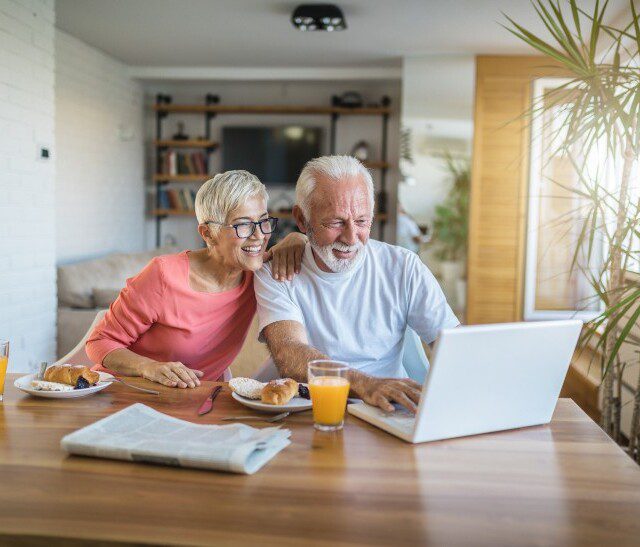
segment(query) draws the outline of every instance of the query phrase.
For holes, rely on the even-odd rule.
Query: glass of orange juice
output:
[[[347,375],[349,368],[345,362],[330,360],[313,360],[308,363],[308,381],[312,405],[315,428],[321,431],[335,431],[343,428],[344,416],[350,385]]]
[[[4,387],[7,369],[8,365],[9,351],[9,342],[7,341],[0,340],[0,402],[3,402]]]

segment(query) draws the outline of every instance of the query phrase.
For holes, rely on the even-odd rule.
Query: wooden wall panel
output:
[[[523,307],[524,267],[529,148],[528,121],[521,116],[530,106],[533,80],[538,77],[567,76],[545,58],[526,56],[478,56],[476,60],[476,88],[469,233],[467,319],[469,324],[517,321],[522,319]]]

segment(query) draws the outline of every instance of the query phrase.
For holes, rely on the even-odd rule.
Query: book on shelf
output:
[[[161,166],[160,173],[167,175],[188,175],[192,174],[199,175],[207,175],[206,160],[205,154],[201,151],[197,152],[179,152],[175,150],[168,150],[160,153],[160,164]]]
[[[195,201],[196,191],[192,189],[186,188],[176,189],[172,188],[170,189],[161,189],[159,192],[158,205],[160,209],[178,211],[195,211]]]
[[[158,196],[157,204],[160,209],[171,209],[171,206],[168,193],[164,190],[160,190]]]
[[[180,207],[180,203],[178,197],[177,190],[173,189],[169,190],[165,190],[168,195],[168,199],[170,206],[169,208],[174,210],[178,210],[182,207]]]
[[[195,210],[195,192],[191,190],[187,189],[183,189],[183,194],[186,204],[187,211],[188,210]]]
[[[193,158],[195,162],[196,166],[196,170],[201,173],[207,173],[207,168],[206,166],[204,154],[200,153],[194,155]]]
[[[183,210],[189,210],[189,207],[188,202],[186,198],[185,193],[183,190],[179,190],[178,193],[179,198],[182,211]]]
[[[189,154],[184,156],[184,160],[186,165],[186,169],[188,173],[196,173],[195,169],[194,168],[194,163],[192,162],[191,155]]]
[[[181,154],[176,154],[177,172],[178,173],[171,173],[174,174],[187,174],[188,170],[186,169],[186,165],[184,160],[184,156]]]

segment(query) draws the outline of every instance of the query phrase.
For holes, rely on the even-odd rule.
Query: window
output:
[[[556,319],[574,317],[588,320],[601,313],[601,305],[585,271],[595,272],[601,267],[604,245],[602,240],[594,241],[594,250],[590,264],[585,264],[585,249],[580,249],[577,260],[581,267],[572,267],[582,228],[588,208],[588,202],[571,190],[580,188],[581,180],[570,156],[557,152],[558,144],[563,140],[562,130],[567,102],[571,100],[570,88],[566,93],[566,103],[555,94],[552,103],[544,103],[550,100],[548,92],[564,84],[568,81],[556,78],[547,78],[534,81],[533,94],[533,105],[546,105],[542,113],[534,117],[531,128],[531,146],[526,245],[525,292],[524,320]],[[585,176],[592,176],[597,173],[598,180],[612,180],[608,172],[606,158],[594,147],[586,158],[579,146],[574,146],[570,154],[580,165],[586,160]]]

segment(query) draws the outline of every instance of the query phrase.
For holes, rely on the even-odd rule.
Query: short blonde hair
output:
[[[229,214],[240,206],[243,202],[252,197],[259,196],[268,201],[268,194],[265,187],[256,176],[247,171],[241,170],[231,170],[216,175],[204,183],[197,192],[195,203],[195,212],[199,224],[209,221],[227,223]]]
[[[374,208],[374,187],[371,175],[367,168],[357,159],[351,156],[340,155],[326,156],[313,159],[307,162],[301,172],[296,184],[296,204],[301,208],[306,220],[310,221],[310,199],[317,182],[316,178],[318,175],[323,176],[335,183],[339,183],[342,178],[361,176],[366,183],[371,211],[373,214]]]

